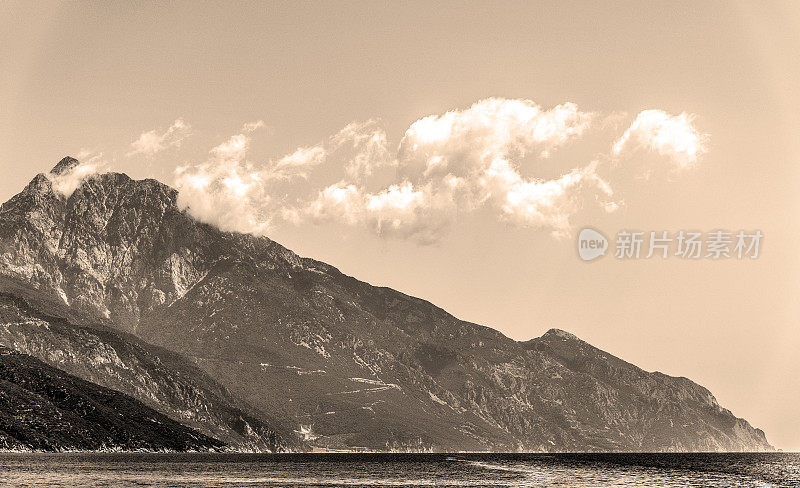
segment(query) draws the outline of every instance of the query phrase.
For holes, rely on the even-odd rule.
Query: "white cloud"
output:
[[[165,130],[161,132],[154,130],[142,133],[137,140],[131,143],[131,151],[127,153],[128,157],[138,154],[143,154],[147,156],[151,156],[168,148],[173,147],[179,147],[184,139],[190,134],[190,126],[183,121],[180,117],[169,127]]]
[[[249,141],[249,137],[243,134],[238,134],[232,136],[225,142],[213,148],[211,151],[217,158],[223,161],[231,160],[236,161],[244,159]]]
[[[265,127],[265,123],[259,119],[258,121],[246,123],[242,126],[241,133],[232,136],[226,141],[211,149],[210,153],[215,157],[217,161],[228,162],[238,162],[244,160],[250,143],[250,136],[249,134],[260,128]]]
[[[708,136],[699,132],[693,123],[694,116],[684,113],[677,115],[671,115],[661,110],[647,110],[640,112],[632,124],[618,140],[613,145],[612,152],[616,157],[628,151],[643,148],[655,151],[671,160],[680,168],[686,168],[695,164],[700,156],[707,151],[706,146]]]
[[[460,215],[482,209],[511,224],[550,231],[554,236],[567,236],[571,230],[571,219],[584,208],[591,207],[611,213],[621,205],[608,181],[600,176],[604,166],[596,160],[575,164],[568,170],[537,176],[542,165],[550,164],[561,147],[577,140],[587,132],[596,116],[568,102],[545,110],[529,100],[493,98],[478,101],[466,109],[421,118],[409,126],[396,149],[391,148],[385,131],[376,120],[350,124],[320,144],[303,147],[277,159],[258,166],[247,159],[251,131],[264,126],[262,121],[245,125],[241,132],[211,150],[208,162],[178,169],[176,176],[180,204],[197,218],[226,230],[265,234],[274,223],[334,222],[365,227],[380,235],[414,239],[425,244],[440,239]],[[694,163],[704,151],[704,137],[694,127],[689,115],[670,116],[662,111],[644,111],[611,148],[614,157],[640,146],[667,156],[681,167]]]
[[[279,159],[275,165],[274,172],[275,177],[279,177],[286,178],[294,176],[307,178],[310,171],[316,166],[323,163],[327,156],[327,151],[321,144],[316,146],[304,147],[299,148],[294,152]]]
[[[107,163],[103,159],[103,153],[98,153],[94,154],[85,150],[81,150],[77,156],[82,161],[70,169],[59,174],[47,173],[46,176],[50,181],[54,190],[67,198],[88,178],[95,174],[100,173]]]
[[[337,153],[338,159],[343,162],[347,177],[354,181],[362,181],[371,176],[377,170],[383,167],[392,166],[395,162],[388,145],[386,133],[374,119],[363,123],[354,122],[349,124],[330,139],[331,150]]]
[[[423,192],[414,189],[412,183],[406,182],[401,185],[392,185],[387,189],[377,194],[368,194],[365,204],[367,210],[373,212],[387,212],[390,222],[394,222],[390,214],[395,212],[402,214],[419,207],[424,203]]]
[[[300,224],[308,216],[314,221],[337,221],[351,225],[363,225],[379,235],[403,238],[412,238],[421,243],[432,243],[440,238],[453,220],[456,208],[451,195],[435,190],[431,184],[418,189],[408,181],[399,184],[395,184],[378,192],[370,193],[352,184],[341,182],[329,186],[320,191],[316,199],[300,211],[295,210],[291,212],[291,222]]]
[[[245,124],[242,129],[242,133],[231,136],[228,140],[210,150],[210,160],[198,165],[178,167],[175,172],[175,185],[178,190],[178,205],[187,210],[197,219],[216,226],[224,231],[234,231],[250,233],[258,235],[263,234],[269,225],[269,216],[262,211],[267,208],[270,199],[264,184],[264,174],[246,160],[246,154],[250,141],[249,133],[265,124],[260,121],[255,123]]]
[[[566,103],[545,111],[530,100],[490,98],[477,102],[466,110],[425,117],[413,123],[405,133],[400,146],[400,161],[408,175],[413,178],[424,172],[428,176],[450,174],[462,177],[484,171],[497,159],[521,159],[533,152],[550,155],[555,149],[573,139],[581,136],[591,123],[594,114],[580,111],[574,103]]]
[[[354,185],[341,182],[329,186],[320,191],[318,197],[307,207],[306,212],[317,220],[338,220],[349,224],[354,225],[362,221],[364,211],[363,202],[363,197],[360,190]]]
[[[269,221],[268,216],[259,212],[259,207],[265,207],[270,198],[265,192],[258,173],[250,165],[231,160],[210,162],[196,167],[179,167],[175,174],[175,183],[178,190],[178,206],[187,210],[198,220],[214,225],[224,231],[235,231],[262,235],[268,227]]]
[[[304,219],[333,219],[355,225],[363,216],[364,207],[362,189],[350,183],[332,184],[320,190],[306,188],[306,192],[316,197],[299,203],[290,199],[288,194],[303,186],[311,172],[328,162],[333,151],[340,170],[354,180],[366,176],[389,159],[385,134],[372,121],[365,124],[351,124],[322,144],[299,148],[291,153],[262,165],[255,165],[246,158],[250,143],[250,132],[265,125],[260,122],[243,125],[242,133],[231,136],[228,140],[210,150],[210,159],[203,163],[177,168],[175,175],[175,185],[179,192],[179,204],[200,220],[217,226],[224,230],[264,234],[275,219],[299,223]]]
[[[578,211],[589,193],[609,197],[613,196],[611,189],[596,173],[598,163],[594,162],[581,169],[575,169],[555,179],[543,180],[524,180],[504,162],[496,162],[487,174],[499,178],[500,184],[497,193],[501,196],[500,209],[507,220],[520,225],[551,229],[555,236],[566,237],[570,230],[569,217]]]
[[[403,238],[412,238],[421,243],[426,244],[439,240],[456,218],[457,208],[452,191],[453,187],[437,187],[430,183],[418,188],[406,181],[398,185],[392,185],[386,189],[376,193],[370,193],[365,196],[366,222],[369,228],[379,235]]]

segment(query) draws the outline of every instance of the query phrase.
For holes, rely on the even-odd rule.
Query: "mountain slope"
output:
[[[148,344],[134,337],[107,329],[73,325],[65,320],[38,312],[21,299],[8,294],[0,294],[0,345],[35,357],[66,372],[96,384],[122,392],[206,435],[216,438],[237,449],[268,451],[280,450],[293,445],[291,432],[282,435],[272,429],[246,404],[236,399],[223,387],[176,354]]]
[[[100,323],[185,356],[237,396],[315,445],[333,447],[531,450],[771,450],[763,433],[719,406],[708,391],[688,380],[644,371],[599,350],[560,330],[524,343],[513,341],[495,330],[459,320],[428,302],[356,280],[323,263],[299,257],[268,238],[223,232],[196,221],[176,206],[176,191],[153,180],[134,181],[122,174],[97,175],[83,182],[68,198],[53,190],[53,183],[76,163],[65,158],[51,175],[37,175],[23,191],[0,208],[0,289],[50,314],[66,318],[73,324]]]
[[[117,449],[134,450],[172,450],[179,451],[221,449],[224,444],[181,425],[124,394],[98,386],[65,373],[30,357],[0,346],[0,449],[45,451]]]

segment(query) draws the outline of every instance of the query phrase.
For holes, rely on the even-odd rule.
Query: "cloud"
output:
[[[307,207],[306,212],[311,214],[316,220],[324,220],[333,219],[343,221],[350,224],[357,224],[362,221],[364,210],[362,193],[355,185],[341,182],[322,189],[317,198]]]
[[[251,165],[228,160],[204,164],[193,168],[179,167],[175,171],[176,186],[179,191],[177,203],[183,209],[188,209],[189,213],[199,220],[214,225],[224,231],[234,231],[262,235],[268,227],[269,216],[259,211],[259,207],[264,208],[269,202],[269,198],[260,182],[258,173],[254,172]],[[258,206],[253,206],[252,202],[258,202]]]
[[[243,125],[241,133],[232,136],[209,151],[209,159],[203,163],[178,167],[175,172],[175,185],[179,192],[178,203],[197,219],[215,225],[224,231],[238,231],[262,235],[269,229],[274,219],[299,223],[309,219],[316,213],[316,220],[331,219],[341,220],[355,225],[358,221],[357,210],[363,210],[363,201],[348,207],[347,200],[354,194],[363,199],[362,190],[353,185],[330,186],[321,190],[309,188],[305,181],[311,172],[331,161],[331,152],[336,156],[335,163],[341,171],[356,180],[361,175],[370,175],[373,169],[385,163],[380,160],[388,157],[385,134],[374,123],[352,124],[320,144],[298,148],[291,153],[262,165],[251,162],[247,157],[252,131],[265,125],[261,121]],[[313,209],[313,199],[298,200],[290,198],[290,194],[302,193],[304,189],[309,194],[318,195],[319,204]]]
[[[218,159],[225,161],[229,160],[236,161],[242,160],[245,156],[246,150],[249,143],[249,137],[243,134],[238,134],[232,136],[225,142],[213,148],[211,151]]]
[[[54,190],[55,191],[68,198],[85,180],[93,175],[100,173],[107,164],[104,160],[102,153],[92,153],[83,149],[77,156],[81,162],[75,166],[59,174],[48,173],[45,175],[50,181]]]
[[[264,212],[268,207],[270,198],[264,185],[264,174],[247,161],[246,156],[250,141],[250,133],[264,125],[262,121],[245,124],[242,128],[242,133],[234,135],[209,151],[210,157],[207,161],[199,165],[178,167],[175,171],[175,185],[179,192],[177,204],[188,211],[197,219],[216,226],[224,231],[237,231],[259,235],[264,233],[269,224],[269,216]]]
[[[429,183],[417,188],[407,181],[398,185],[392,185],[382,191],[365,195],[366,222],[369,229],[382,236],[413,239],[423,244],[429,244],[438,241],[449,229],[454,222],[459,207],[454,199],[455,185],[449,187],[443,186],[439,187]]]
[[[320,191],[317,198],[301,211],[294,211],[292,215],[299,216],[299,222],[305,221],[304,217],[310,217],[312,221],[336,221],[355,226],[365,226],[377,234],[382,236],[402,238],[412,238],[421,243],[426,244],[434,242],[441,238],[452,222],[456,211],[456,205],[449,196],[430,185],[418,188],[406,181],[400,184],[395,184],[375,193],[367,192],[355,185],[341,182],[329,186]]]
[[[231,136],[228,140],[213,148],[210,152],[216,157],[217,161],[223,161],[236,162],[244,160],[250,141],[250,134],[260,128],[265,127],[264,121],[259,121],[246,123],[241,127],[241,133]]]
[[[275,165],[273,176],[281,178],[289,178],[296,176],[304,178],[308,177],[310,171],[316,166],[324,162],[327,156],[327,151],[322,145],[298,148],[296,151],[279,159]]]
[[[242,131],[212,149],[206,162],[177,169],[176,178],[180,204],[195,217],[225,230],[266,234],[274,225],[331,222],[364,227],[382,236],[413,239],[423,244],[439,240],[462,215],[481,210],[512,225],[548,231],[559,238],[570,234],[572,217],[589,206],[610,213],[620,206],[610,182],[601,176],[607,156],[576,163],[566,170],[547,169],[559,149],[582,138],[598,117],[568,102],[545,110],[530,100],[491,98],[479,101],[465,109],[424,117],[412,123],[394,148],[379,121],[353,122],[318,144],[301,147],[282,157],[258,165],[246,158],[252,131],[263,126],[263,122],[245,124]],[[640,147],[667,156],[679,166],[693,165],[705,151],[704,138],[693,125],[691,115],[672,116],[659,110],[642,112],[612,147],[611,160]]]
[[[571,139],[580,137],[589,126],[594,114],[580,111],[574,103],[566,103],[545,111],[530,100],[490,98],[477,102],[464,111],[451,111],[444,114],[425,117],[413,123],[406,132],[401,143],[401,158],[406,161],[414,161],[427,164],[429,170],[432,159],[438,158],[437,170],[458,174],[476,168],[480,169],[498,158],[524,157],[531,151],[551,151]]]
[[[612,150],[613,155],[618,156],[638,148],[645,148],[667,157],[680,168],[686,168],[694,165],[707,150],[706,146],[708,135],[700,133],[693,124],[694,116],[684,113],[677,115],[671,115],[661,110],[646,110],[639,113],[635,120],[625,132],[614,144]]]
[[[338,152],[338,159],[343,161],[345,172],[350,179],[362,181],[371,176],[380,168],[393,166],[395,162],[388,145],[386,133],[378,124],[377,120],[370,120],[366,122],[354,122],[349,124],[330,139],[330,143],[333,151]]]
[[[597,162],[593,162],[583,168],[571,170],[557,178],[545,180],[525,180],[504,161],[496,161],[487,172],[487,184],[497,188],[493,193],[498,199],[497,204],[504,218],[517,225],[550,229],[555,236],[566,237],[570,230],[569,217],[577,212],[588,194],[610,198],[614,195],[610,187],[597,173]]]
[[[491,98],[480,101],[463,111],[451,111],[444,114],[425,117],[413,123],[405,133],[400,145],[399,156],[404,176],[414,179],[421,176],[430,177],[452,174],[459,177],[469,177],[484,171],[496,160],[522,159],[533,152],[549,154],[572,139],[580,137],[591,124],[593,114],[580,111],[575,104],[566,103],[545,111],[531,100],[515,100]]]
[[[137,140],[130,144],[132,149],[126,155],[130,157],[137,154],[143,154],[147,156],[151,156],[168,148],[173,147],[179,147],[182,142],[190,133],[190,126],[184,122],[182,118],[178,118],[172,125],[162,132],[154,130],[142,133]]]

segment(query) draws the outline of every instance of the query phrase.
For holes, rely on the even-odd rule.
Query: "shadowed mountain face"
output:
[[[599,350],[565,332],[553,329],[539,338],[521,344],[492,329],[462,321],[427,302],[387,288],[375,287],[344,275],[329,265],[300,257],[267,238],[221,232],[196,221],[176,207],[176,191],[154,180],[134,181],[124,175],[111,173],[88,178],[68,198],[54,191],[51,180],[59,175],[40,175],[0,209],[0,291],[48,315],[66,318],[64,327],[101,327],[125,333],[189,359],[199,368],[285,432],[293,430],[304,440],[319,446],[451,450],[613,450],[636,451],[693,450],[771,450],[763,433],[719,406],[708,390],[686,379],[647,372]],[[38,356],[53,355],[53,349],[42,339]],[[31,331],[18,331],[14,344],[24,344]],[[73,166],[62,161],[58,173],[68,173]]]
[[[33,358],[0,346],[0,449],[52,451],[112,449],[174,451],[221,449],[225,444],[190,429],[123,394],[77,378]]]
[[[255,413],[249,406],[233,397],[228,391],[203,372],[175,353],[148,344],[132,336],[108,329],[74,325],[63,319],[39,313],[21,299],[7,294],[0,294],[0,345],[36,357],[52,366],[101,386],[122,392],[152,408],[206,435],[222,441],[233,448],[260,451],[276,451],[287,447],[282,439],[293,439],[291,431],[280,435],[265,424],[262,414]]]

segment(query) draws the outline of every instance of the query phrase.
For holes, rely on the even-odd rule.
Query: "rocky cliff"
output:
[[[267,238],[224,232],[196,221],[176,206],[176,191],[154,180],[135,181],[120,173],[90,176],[69,197],[53,189],[53,182],[68,174],[76,162],[65,157],[49,175],[37,175],[24,190],[0,207],[0,290],[49,316],[64,318],[65,327],[121,332],[186,359],[220,384],[282,432],[294,432],[300,441],[325,447],[461,450],[622,450],[626,451],[771,450],[763,433],[719,406],[709,391],[687,379],[646,372],[589,345],[564,331],[554,330],[528,342],[515,342],[492,329],[463,321],[425,301],[350,278],[329,265],[300,257]],[[43,339],[29,352],[45,358],[56,354],[59,347]],[[14,341],[7,332],[5,342],[19,348],[33,332],[17,330]]]

